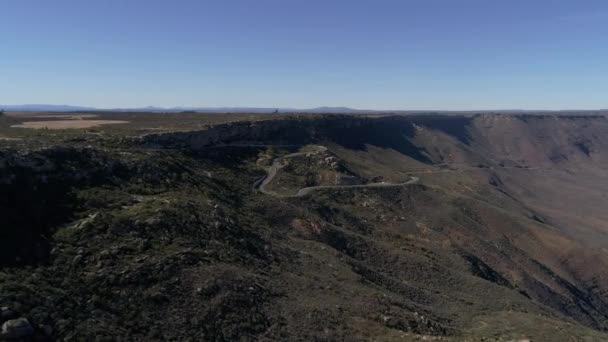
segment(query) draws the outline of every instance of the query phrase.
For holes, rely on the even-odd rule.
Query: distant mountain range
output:
[[[135,112],[180,112],[184,111],[207,112],[223,113],[234,112],[261,113],[272,113],[276,111],[283,112],[296,112],[319,113],[342,113],[371,112],[367,110],[361,110],[344,107],[321,107],[309,109],[281,108],[236,107],[174,107],[168,108],[151,106],[134,108],[101,108],[81,106],[63,105],[33,104],[25,104],[23,105],[0,105],[0,109],[8,111],[35,111],[58,112],[83,111],[112,111]]]
[[[27,104],[25,105],[0,105],[0,109],[8,111],[69,111],[90,110],[94,110],[94,108],[88,107],[75,106],[65,105],[57,105],[35,104]]]
[[[608,109],[588,110],[578,110],[574,109],[562,110],[535,110],[515,109],[471,110],[466,111],[462,110],[455,110],[451,111],[443,110],[369,110],[355,109],[347,107],[320,107],[309,109],[286,108],[240,107],[168,107],[170,108],[152,106],[131,108],[100,108],[83,106],[63,105],[35,104],[26,104],[22,105],[0,105],[0,110],[11,111],[36,112],[72,112],[76,111],[99,112],[182,112],[187,111],[191,112],[214,113],[273,113],[276,111],[284,113],[320,113],[337,114],[390,113],[401,114],[424,113],[514,113],[519,113],[526,112],[531,113],[554,112],[566,113],[581,112],[606,112]]]

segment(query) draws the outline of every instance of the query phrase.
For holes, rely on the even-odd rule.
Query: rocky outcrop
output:
[[[19,318],[17,319],[9,320],[3,323],[1,330],[0,337],[10,340],[19,340],[31,337],[34,333],[34,329],[30,323],[26,318]]]
[[[427,161],[422,148],[417,147],[411,140],[415,134],[412,117],[400,116],[375,119],[364,117],[336,115],[317,117],[296,117],[277,120],[270,120],[254,122],[239,122],[214,125],[206,130],[197,131],[150,134],[137,138],[136,143],[151,148],[173,148],[197,150],[219,145],[299,145],[330,142],[352,149],[365,149],[366,144],[387,148],[391,148],[418,160]]]
[[[430,164],[448,162],[519,167],[546,166],[551,164],[573,160],[589,159],[608,163],[608,157],[598,153],[608,148],[608,142],[604,142],[602,137],[608,132],[608,122],[604,116],[515,115],[480,114],[473,116],[443,116],[439,115],[395,116],[373,118],[335,115],[314,117],[298,117],[252,122],[237,122],[214,125],[205,130],[152,134],[137,138],[137,143],[146,147],[191,149],[196,150],[219,145],[298,145],[331,142],[350,149],[363,150],[369,145],[395,150],[415,160]]]

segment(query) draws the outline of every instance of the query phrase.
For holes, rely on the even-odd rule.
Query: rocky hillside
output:
[[[608,122],[603,116],[533,116],[524,115],[430,116],[368,117],[351,116],[296,117],[215,125],[206,130],[145,135],[141,137],[60,141],[56,138],[44,148],[0,148],[0,276],[1,338],[23,340],[111,340],[300,341],[433,340],[458,341],[600,341],[608,339],[608,270],[606,211]],[[292,154],[308,143],[328,147],[322,156],[292,158],[277,179],[291,187],[309,183],[308,175],[345,174],[356,179],[397,184],[413,177],[419,181],[400,186],[324,188],[300,197],[269,196],[256,190],[272,158]],[[332,157],[327,167],[321,162]]]

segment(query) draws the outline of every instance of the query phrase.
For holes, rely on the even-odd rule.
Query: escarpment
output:
[[[211,125],[205,129],[148,134],[132,138],[90,134],[62,139],[56,135],[33,148],[0,148],[0,291],[1,323],[11,329],[21,328],[25,338],[43,340],[78,339],[189,340],[371,340],[432,339],[449,341],[530,339],[534,341],[605,340],[608,327],[608,257],[604,250],[608,240],[608,172],[608,121],[602,116],[478,114],[465,116],[432,114],[403,116],[305,115]]]

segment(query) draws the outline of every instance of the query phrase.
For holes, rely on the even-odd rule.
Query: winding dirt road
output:
[[[273,179],[279,170],[287,165],[281,162],[285,159],[303,155],[309,156],[323,152],[327,150],[325,146],[315,146],[316,151],[308,152],[301,152],[293,153],[280,157],[274,159],[272,165],[267,170],[267,174],[264,178],[259,180],[254,184],[254,188],[267,195],[284,198],[292,198],[305,196],[317,190],[328,189],[362,188],[398,187],[413,184],[419,181],[419,177],[411,177],[411,179],[405,182],[399,183],[389,183],[385,182],[356,185],[337,185],[317,186],[307,187],[299,189],[295,195],[286,195],[277,193],[266,189],[266,187]]]

